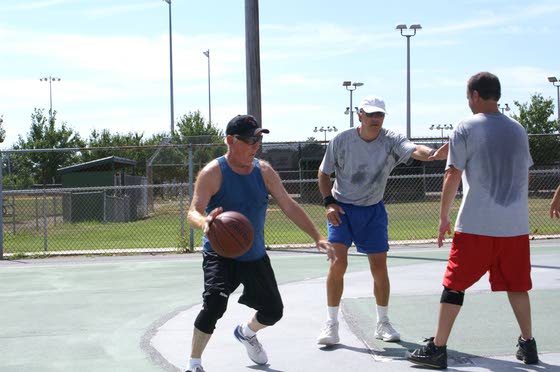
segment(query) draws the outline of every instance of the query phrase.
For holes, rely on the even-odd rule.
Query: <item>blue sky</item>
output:
[[[439,136],[440,132],[427,129],[433,124],[454,124],[470,113],[466,102],[465,83],[472,74],[485,70],[497,74],[502,82],[502,103],[526,102],[534,92],[556,99],[556,89],[547,80],[548,76],[560,76],[560,2],[556,0],[371,1],[359,0],[260,0],[260,35],[263,127],[271,129],[271,141],[323,139],[323,133],[313,133],[315,126],[336,126],[339,130],[349,128],[349,116],[344,114],[351,96],[341,84],[345,79],[365,83],[353,93],[354,107],[365,94],[381,95],[387,102],[386,127],[406,134],[406,39],[395,30],[395,25],[419,23],[424,27],[411,40],[412,136]],[[147,136],[170,130],[169,90],[168,4],[161,0],[24,0],[0,2],[0,110],[8,136],[2,148],[11,147],[19,135],[25,136],[30,126],[30,116],[34,108],[49,109],[49,85],[38,78],[52,76],[62,79],[52,84],[52,101],[59,118],[86,139],[93,129],[108,129],[115,133],[140,132]],[[211,50],[212,121],[222,130],[232,116],[246,112],[244,0],[216,0],[196,1],[174,0],[172,4],[175,118],[196,110],[208,117],[207,59],[202,51]]]

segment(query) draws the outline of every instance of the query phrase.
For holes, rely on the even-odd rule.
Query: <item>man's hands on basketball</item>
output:
[[[327,219],[331,224],[335,226],[339,226],[342,222],[341,217],[340,219],[340,214],[345,214],[345,213],[342,207],[337,204],[331,204],[327,206],[326,213]]]
[[[222,207],[218,207],[211,211],[206,217],[206,221],[204,227],[204,233],[207,234],[209,229],[209,227],[212,222],[216,216],[223,212],[223,208]]]
[[[451,235],[451,230],[450,221],[448,217],[444,217],[446,218],[440,218],[439,226],[438,243],[438,247],[442,247],[443,245],[443,241],[445,238],[445,234]]]

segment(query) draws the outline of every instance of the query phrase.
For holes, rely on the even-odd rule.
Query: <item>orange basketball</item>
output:
[[[243,214],[233,211],[228,211],[220,214],[214,218],[209,227],[207,236],[214,251],[221,256],[228,258],[235,258],[240,256],[247,252],[253,243],[254,233],[251,223]]]

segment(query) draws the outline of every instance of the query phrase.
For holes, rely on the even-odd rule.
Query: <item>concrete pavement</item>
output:
[[[257,366],[248,359],[244,347],[234,339],[233,330],[238,323],[248,320],[253,314],[252,310],[237,303],[237,295],[231,296],[227,312],[220,321],[203,357],[203,365],[206,371],[243,371],[256,370],[280,372],[358,370],[363,371],[409,371],[417,369],[404,359],[405,351],[419,346],[422,336],[431,336],[435,328],[442,276],[446,261],[446,252],[424,249],[391,249],[391,260],[406,260],[411,261],[390,268],[392,291],[390,317],[402,336],[401,343],[385,343],[373,338],[375,318],[369,270],[346,274],[340,326],[341,344],[330,348],[319,348],[315,341],[326,316],[325,278],[308,279],[280,285],[285,305],[284,318],[276,325],[259,332],[259,339],[268,353],[269,365]],[[532,259],[534,288],[532,292],[534,325],[541,361],[538,366],[525,366],[514,358],[516,338],[519,332],[512,313],[503,294],[490,292],[486,276],[467,292],[464,308],[457,321],[449,346],[449,370],[466,371],[509,371],[513,370],[560,371],[560,325],[556,311],[550,311],[550,307],[557,310],[560,303],[560,253],[544,244],[542,249],[533,249]],[[165,370],[182,372],[186,369],[193,323],[201,305],[197,305],[168,316],[146,334],[144,347]]]

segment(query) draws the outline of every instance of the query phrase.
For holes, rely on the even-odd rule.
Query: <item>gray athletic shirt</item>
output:
[[[528,137],[524,128],[516,121],[500,113],[486,114],[479,113],[461,122],[450,136],[450,144],[446,170],[451,166],[462,171],[463,197],[455,227],[456,231],[487,236],[506,237],[529,234],[528,207],[528,172],[533,163],[529,150]]]
[[[319,169],[322,172],[329,175],[335,172],[336,178],[332,190],[332,194],[336,200],[345,203],[362,206],[374,205],[382,200],[389,174],[398,164],[408,161],[416,146],[404,136],[383,128],[381,130],[378,137],[374,141],[366,142],[360,137],[356,128],[350,128],[340,133],[331,140]]]

